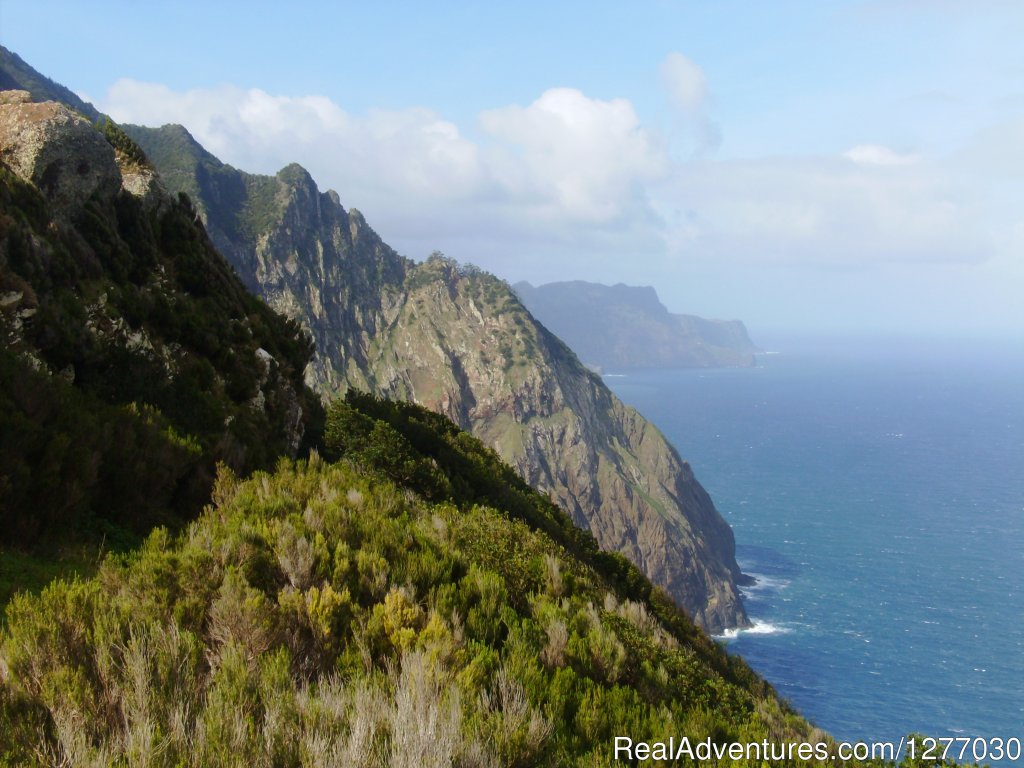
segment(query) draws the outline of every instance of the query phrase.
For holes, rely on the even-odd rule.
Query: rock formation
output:
[[[56,102],[33,103],[27,91],[5,91],[0,107],[0,160],[7,164],[14,172],[41,190],[57,213],[66,214],[81,207],[92,195],[111,198],[122,184],[112,147],[88,120]]]

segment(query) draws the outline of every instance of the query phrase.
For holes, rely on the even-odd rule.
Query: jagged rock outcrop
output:
[[[389,396],[412,400],[443,413],[491,445],[532,484],[553,496],[580,524],[591,528],[601,546],[624,553],[674,596],[707,629],[714,631],[747,623],[736,585],[741,575],[735,561],[733,535],[690,470],[656,428],[618,400],[567,347],[535,321],[505,282],[438,256],[418,265],[389,249],[355,209],[344,210],[336,192],[321,193],[304,169],[292,164],[273,177],[251,175],[226,166],[200,147],[179,125],[153,129],[125,125],[125,130],[144,148],[170,187],[193,194],[212,238],[235,267],[243,281],[277,309],[307,326],[317,348],[314,362],[307,370],[307,381],[328,396],[354,386]]]
[[[526,282],[517,283],[514,288],[522,301],[532,314],[573,348],[585,363],[602,369],[748,367],[754,364],[757,350],[741,321],[710,320],[692,315],[670,313],[660,301],[654,288],[649,286],[604,285],[582,281],[570,281],[534,286]]]
[[[56,102],[33,103],[26,91],[8,91],[0,108],[0,159],[21,177],[41,190],[58,214],[67,214],[82,207],[93,195],[111,198],[121,186],[121,178],[112,147],[88,120]]]

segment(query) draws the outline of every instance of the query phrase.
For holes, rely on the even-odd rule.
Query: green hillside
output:
[[[222,467],[213,494],[213,504],[180,536],[157,529],[137,553],[109,558],[92,580],[54,583],[38,596],[19,596],[9,605],[0,661],[0,740],[10,764],[37,765],[45,754],[74,765],[366,765],[610,765],[615,735],[724,741],[823,740],[737,658],[726,655],[623,557],[603,553],[550,502],[528,488],[493,452],[443,418],[419,407],[353,394],[329,412],[325,453],[339,460],[281,461],[276,470],[243,480]]]

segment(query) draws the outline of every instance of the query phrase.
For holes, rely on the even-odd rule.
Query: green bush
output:
[[[811,738],[810,726],[790,715],[754,677],[744,683],[717,645],[690,642],[695,629],[679,611],[623,595],[629,580],[574,555],[544,530],[562,530],[535,500],[538,525],[519,518],[515,507],[529,492],[506,489],[509,508],[479,503],[483,490],[496,495],[503,481],[477,466],[476,482],[444,472],[452,457],[434,468],[475,502],[430,499],[361,462],[326,463],[315,455],[306,462],[281,461],[276,471],[242,479],[224,467],[214,485],[213,505],[177,536],[158,529],[137,552],[108,558],[92,580],[55,583],[36,596],[20,595],[7,608],[7,627],[0,639],[0,743],[14,764],[35,764],[41,754],[74,764],[225,765],[392,765],[413,755],[430,765],[593,765],[610,761],[613,735],[628,733],[648,740],[676,736]],[[450,433],[451,443],[470,453],[483,449]],[[656,595],[646,582],[630,588]]]

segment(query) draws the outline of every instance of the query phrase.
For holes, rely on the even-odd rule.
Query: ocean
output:
[[[1024,348],[1007,344],[835,343],[789,343],[761,357],[757,368],[613,373],[604,379],[617,395],[657,424],[695,471],[736,534],[739,565],[758,582],[743,593],[754,628],[725,638],[729,652],[740,654],[810,720],[841,740],[895,741],[912,732],[940,736],[1024,739]]]

